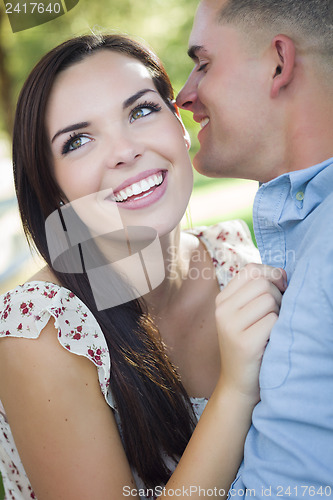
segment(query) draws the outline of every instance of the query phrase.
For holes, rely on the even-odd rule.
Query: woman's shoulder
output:
[[[7,326],[11,326],[11,330],[5,333],[5,335],[12,335],[18,337],[36,337],[40,331],[47,323],[52,315],[58,323],[65,317],[65,324],[69,324],[74,319],[83,321],[92,314],[88,309],[73,292],[57,284],[47,281],[31,280],[7,292],[0,296],[0,326],[1,324],[0,336],[4,334],[3,329]],[[32,324],[35,324],[36,328],[32,330]],[[15,321],[18,322],[15,329]]]
[[[235,220],[225,221],[209,226],[198,226],[188,231],[199,238],[205,246],[211,257],[214,265],[219,282],[222,288],[245,264],[252,262],[260,262],[260,254],[253,242],[250,231],[246,223],[242,220]]]
[[[7,337],[31,339],[37,339],[52,317],[53,318],[58,340],[62,347],[71,353],[88,358],[94,363],[98,370],[99,379],[102,391],[106,397],[109,384],[110,370],[110,361],[108,349],[104,335],[95,317],[85,304],[71,291],[55,283],[35,280],[24,283],[0,296],[0,338]]]

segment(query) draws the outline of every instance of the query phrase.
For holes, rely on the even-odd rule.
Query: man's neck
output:
[[[286,151],[285,163],[284,167],[286,172],[301,170],[323,162],[333,156],[333,139],[332,135],[333,127],[333,97],[330,98],[328,92],[318,86],[312,85],[307,88],[303,89],[302,95],[297,97],[290,117],[289,124],[288,136],[285,137]]]

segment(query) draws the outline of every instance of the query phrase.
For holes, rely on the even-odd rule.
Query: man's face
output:
[[[201,148],[194,158],[194,166],[202,174],[213,177],[237,177],[267,181],[267,164],[273,156],[274,146],[267,140],[269,136],[271,107],[270,90],[271,76],[274,70],[264,50],[251,44],[250,48],[246,37],[239,28],[231,24],[218,23],[218,14],[226,0],[202,0],[196,14],[189,44],[189,54],[193,59],[195,66],[177,99],[177,104],[184,109],[192,111],[194,120],[202,124],[198,137]]]

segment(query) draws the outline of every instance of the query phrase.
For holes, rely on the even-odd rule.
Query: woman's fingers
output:
[[[223,305],[225,307],[231,307],[235,310],[240,310],[261,295],[271,295],[279,306],[281,305],[282,295],[278,288],[271,282],[264,278],[258,278],[254,280],[245,281],[243,285],[232,294],[227,296],[224,293],[225,290],[221,291],[216,300],[216,306],[219,307]]]
[[[228,331],[243,333],[244,332],[267,315],[271,313],[279,314],[281,299],[281,294],[274,285],[270,284],[271,290],[254,297],[243,305],[243,300],[240,308],[234,306],[234,304],[228,304],[232,301],[224,301],[216,310],[216,318],[218,323],[223,322],[226,335]]]
[[[271,331],[278,317],[282,298],[282,293],[286,287],[286,274],[284,270],[255,264],[251,264],[242,269],[238,274],[219,295],[216,300],[216,320],[219,337],[221,357],[221,375],[225,381],[234,387],[257,400],[259,392],[259,371],[263,354],[270,336]]]
[[[259,286],[262,281],[267,281],[275,285],[277,289],[283,293],[285,291],[287,284],[287,279],[286,272],[282,269],[259,264],[248,264],[234,277],[217,297],[217,304],[227,299],[236,293],[248,283],[251,282],[259,282]]]
[[[263,318],[249,328],[246,332],[246,336],[248,336],[249,342],[249,346],[252,346],[254,350],[260,354],[260,348],[262,348],[261,356],[269,340],[270,333],[276,322],[278,318],[278,314],[272,312],[263,317]]]

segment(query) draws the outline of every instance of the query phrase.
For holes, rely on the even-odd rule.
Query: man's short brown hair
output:
[[[259,31],[275,31],[275,34],[284,34],[293,39],[296,45],[301,49],[312,51],[323,59],[326,65],[330,65],[333,71],[333,0],[229,0],[225,6],[220,10],[220,15],[219,22],[226,23],[241,24],[250,31],[252,26]]]

